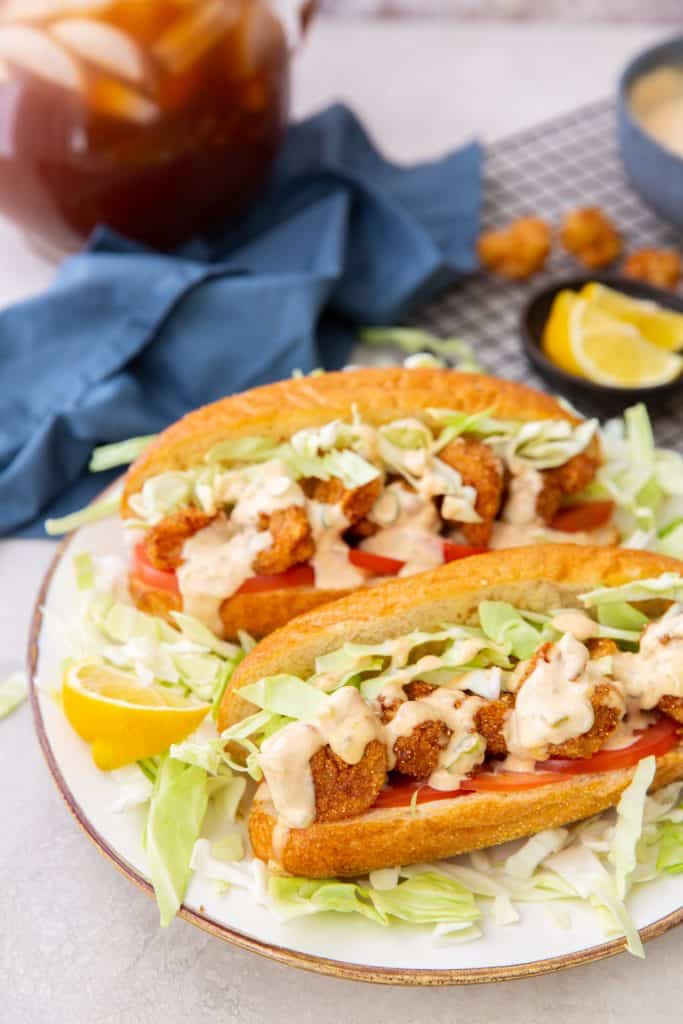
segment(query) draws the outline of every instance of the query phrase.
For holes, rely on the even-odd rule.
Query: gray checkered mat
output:
[[[680,246],[681,238],[642,203],[625,180],[616,149],[614,109],[611,102],[603,101],[574,111],[500,141],[486,149],[483,230],[502,226],[520,216],[537,215],[557,225],[565,212],[578,206],[598,205],[610,215],[625,238],[627,248]],[[518,331],[519,314],[529,296],[557,277],[580,274],[583,270],[556,246],[545,270],[525,282],[512,282],[484,273],[455,288],[421,314],[420,324],[443,336],[457,336],[472,344],[482,365],[498,375],[547,388],[531,368],[522,349]],[[659,444],[683,449],[683,403],[678,399],[653,419]]]

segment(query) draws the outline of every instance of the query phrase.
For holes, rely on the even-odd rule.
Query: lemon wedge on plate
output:
[[[683,369],[683,358],[649,342],[633,324],[604,312],[592,302],[570,291],[558,293],[544,331],[542,343],[543,351],[561,369],[600,384],[615,387],[649,387],[667,383],[678,377]]]
[[[635,299],[618,291],[597,282],[590,282],[583,287],[579,293],[580,297],[587,300],[595,309],[636,327],[647,341],[667,350],[676,351],[683,349],[683,314],[665,309],[653,302]]]
[[[208,712],[210,706],[197,704],[161,684],[144,685],[133,675],[94,661],[80,661],[69,665],[65,673],[62,689],[62,703],[66,717],[78,735],[91,744],[92,755],[96,765],[103,770],[110,770],[163,752],[173,743],[179,742],[198,727]]]

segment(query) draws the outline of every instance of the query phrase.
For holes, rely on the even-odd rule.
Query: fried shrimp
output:
[[[614,731],[622,718],[623,712],[615,698],[615,689],[607,683],[596,686],[591,698],[591,702],[594,714],[594,722],[590,730],[580,736],[570,739],[559,745],[549,745],[547,757],[574,759],[589,758],[599,750]]]
[[[306,513],[303,508],[295,506],[284,509],[276,510],[269,516],[261,514],[259,522],[261,527],[269,530],[273,539],[272,546],[259,553],[253,565],[255,572],[261,574],[279,574],[294,566],[308,561],[314,555],[315,547]]]
[[[629,277],[647,282],[658,287],[672,289],[676,288],[681,275],[681,256],[677,251],[670,249],[645,248],[631,252],[622,265],[622,273]]]
[[[478,251],[481,262],[489,270],[511,279],[524,279],[541,270],[547,261],[551,246],[551,230],[547,223],[536,217],[527,217],[516,220],[503,229],[484,233],[478,238]]]
[[[493,528],[493,524],[500,509],[503,491],[503,471],[501,463],[489,445],[476,440],[459,438],[443,448],[439,455],[441,459],[460,473],[464,484],[475,488],[477,493],[475,509],[484,522],[458,524],[468,542],[476,546],[487,546],[490,540]]]
[[[575,209],[567,214],[560,229],[560,238],[567,251],[588,267],[597,268],[611,263],[620,253],[622,245],[620,236],[611,220],[597,207]]]
[[[383,483],[380,475],[363,485],[354,489],[346,489],[340,479],[333,477],[326,481],[311,478],[303,482],[303,490],[310,499],[326,504],[334,504],[339,505],[344,516],[350,524],[355,524],[367,516],[382,490]]]
[[[427,778],[436,769],[440,752],[450,736],[450,731],[445,724],[437,721],[427,721],[418,725],[410,735],[400,737],[394,742],[393,752],[396,759],[394,769],[401,774],[417,779]],[[435,690],[435,686],[417,679],[404,687],[404,692],[408,700],[416,700],[427,696]],[[393,719],[402,701],[392,701],[382,705],[382,720],[385,724]]]
[[[552,469],[541,471],[543,485],[537,498],[536,509],[537,513],[546,523],[550,523],[558,511],[565,497],[576,494],[584,490],[593,479],[599,465],[598,459],[594,456],[585,451],[576,455],[563,465]]]
[[[507,754],[507,748],[503,733],[503,727],[510,711],[514,706],[514,694],[505,692],[501,694],[500,699],[488,701],[476,712],[475,721],[477,730],[486,740],[488,754],[504,756]]]
[[[660,700],[657,705],[658,710],[669,717],[673,719],[677,722],[683,724],[683,697],[663,696]]]
[[[144,541],[145,552],[150,563],[156,568],[163,571],[176,570],[182,563],[182,551],[185,541],[210,524],[215,517],[206,514],[195,508],[185,508],[168,516],[149,530]]]
[[[316,810],[316,822],[329,822],[350,818],[363,813],[374,803],[386,780],[387,774],[387,756],[385,746],[377,740],[372,740],[366,747],[360,762],[354,765],[349,764],[335,754],[328,745],[314,753],[310,763],[315,792]]]

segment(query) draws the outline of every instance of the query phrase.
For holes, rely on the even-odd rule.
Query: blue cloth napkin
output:
[[[92,446],[157,431],[192,408],[230,393],[321,366],[331,369],[343,365],[354,338],[354,325],[396,323],[459,276],[475,269],[481,185],[482,149],[475,142],[433,163],[407,168],[390,164],[377,151],[353,114],[341,105],[291,127],[267,191],[238,226],[192,242],[170,255],[153,251],[99,228],[85,251],[66,260],[49,292],[0,313],[0,534],[41,535],[43,516],[73,511],[105,486],[106,476],[85,473]]]

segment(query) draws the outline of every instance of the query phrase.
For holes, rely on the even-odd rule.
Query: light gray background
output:
[[[679,1021],[681,931],[670,933],[650,945],[645,963],[624,956],[559,975],[470,989],[419,990],[379,989],[304,974],[229,948],[180,921],[161,933],[152,902],[118,874],[80,834],[53,786],[34,739],[28,706],[0,723],[0,1023],[5,1024],[173,1024],[278,1021],[359,1024],[374,1022],[457,1024],[484,1024],[503,1019],[509,1024],[583,1024],[588,1016],[601,1024]],[[295,112],[303,115],[338,97],[356,106],[389,154],[400,160],[431,157],[477,133],[486,140],[610,93],[619,68],[630,55],[662,33],[644,25],[617,28],[518,24],[514,25],[327,22],[319,23],[296,69]],[[0,675],[22,661],[31,602],[53,549],[51,543],[0,541]],[[11,227],[0,220],[0,305],[38,290],[49,281],[53,270],[28,251]]]
[[[496,17],[513,19],[517,18],[555,18],[573,21],[583,20],[608,21],[638,21],[644,19],[674,22],[680,26],[683,20],[680,0],[318,0],[322,9],[341,15],[368,14],[385,16],[430,14],[472,18]]]

